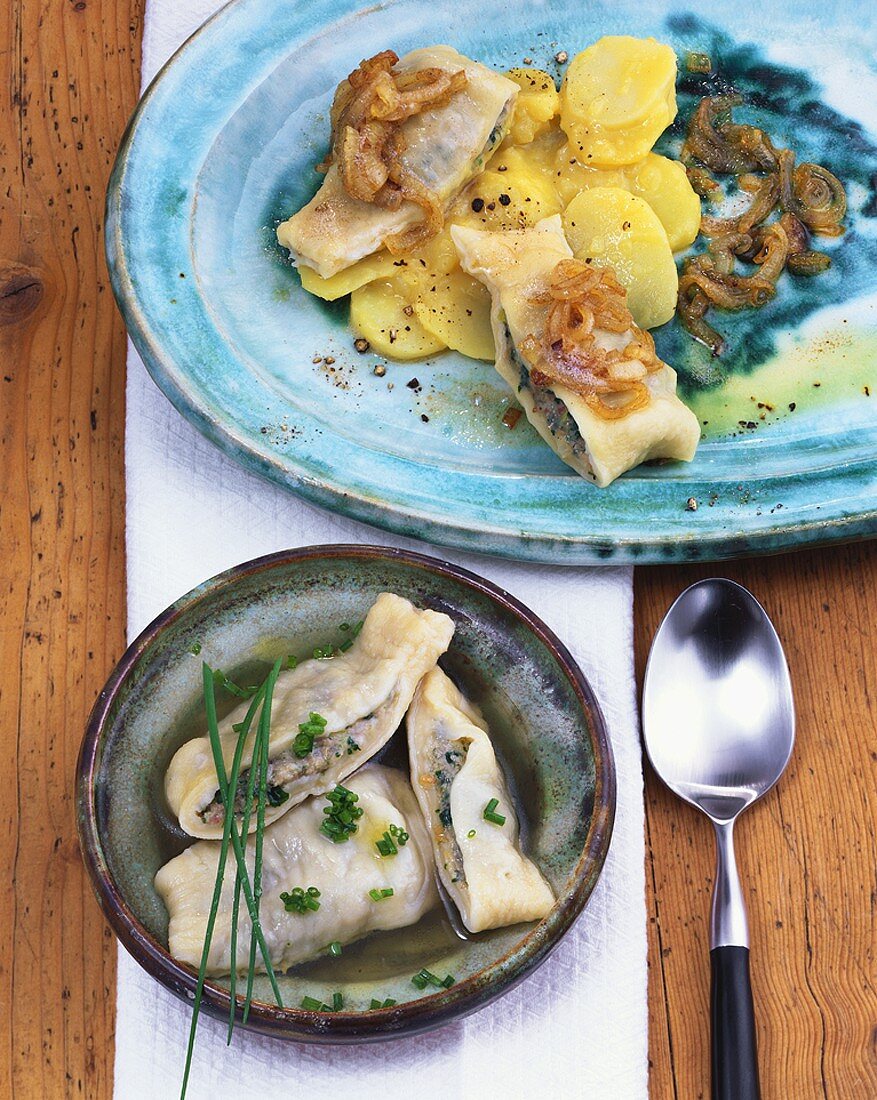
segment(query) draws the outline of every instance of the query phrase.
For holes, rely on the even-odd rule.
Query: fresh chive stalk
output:
[[[255,853],[253,883],[253,892],[255,907],[253,933],[261,931],[260,910],[262,890],[262,867],[267,789],[268,756],[273,693],[282,664],[282,658],[277,658],[267,678],[257,734],[257,739],[260,743],[259,756],[259,782],[257,804],[257,826],[255,836]],[[257,944],[257,935],[251,934],[251,942],[246,994],[242,1018],[242,1022],[246,1025],[251,1007]]]
[[[231,1043],[235,1023],[237,971],[236,963],[237,957],[237,938],[241,889],[240,875],[236,875],[232,910],[230,952],[230,998],[229,1021],[227,1033],[227,1046]],[[256,770],[256,757],[258,738],[255,738],[247,782],[241,822],[241,834],[245,839],[248,835],[253,799]],[[264,698],[266,681],[260,688],[253,700],[242,723],[240,723],[242,734],[241,741],[247,737],[257,710]],[[232,790],[237,788],[236,779]]]
[[[270,954],[262,932],[246,865],[245,852],[233,813],[233,804],[229,797],[229,790],[218,730],[215,701],[212,690],[207,690],[205,681],[205,702],[208,730],[217,776],[227,815],[231,820],[230,838],[237,866],[237,873],[257,941],[278,1007],[283,1007],[282,999],[270,959]],[[271,678],[270,674],[266,684],[266,704],[270,708],[267,691]],[[205,676],[212,673],[208,666]],[[270,687],[273,693],[273,682]]]
[[[183,1078],[181,1089],[181,1100],[185,1097],[191,1068],[196,1030],[199,1017],[210,947],[223,886],[229,846],[233,824],[233,809],[226,803],[216,880],[207,922],[198,975]],[[213,674],[205,662],[202,667],[206,707],[213,714],[213,725],[216,726],[214,683]],[[233,757],[230,782],[232,791],[236,788],[238,780],[246,735],[246,729],[239,734]],[[249,725],[258,704],[255,700],[248,713]],[[232,959],[232,974],[234,974],[234,959]],[[221,745],[218,750],[221,758]]]

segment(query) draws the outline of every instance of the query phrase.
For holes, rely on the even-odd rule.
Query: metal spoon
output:
[[[653,641],[645,676],[643,704],[644,739],[649,758],[659,777],[680,797],[705,813],[715,825],[717,861],[710,927],[711,964],[712,1100],[758,1100],[759,1090],[754,1014],[749,973],[749,942],[746,913],[733,847],[733,826],[739,814],[767,792],[783,773],[792,752],[795,722],[790,677],[781,643],[765,611],[746,589],[728,580],[714,579],[699,582],[683,592],[668,611]]]

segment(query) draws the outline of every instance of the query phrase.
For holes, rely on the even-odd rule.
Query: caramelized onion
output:
[[[831,267],[831,259],[827,254],[816,251],[806,250],[790,256],[787,261],[787,268],[791,274],[801,276],[810,276],[819,274]]]
[[[692,286],[696,286],[706,297],[710,304],[733,312],[745,308],[757,308],[765,304],[775,295],[775,288],[771,282],[757,275],[747,276],[720,273],[689,267],[684,272],[679,281],[680,295],[687,294]]]
[[[784,268],[796,275],[815,275],[831,266],[829,256],[809,249],[810,232],[836,237],[845,231],[841,223],[846,212],[846,197],[842,183],[828,170],[811,162],[796,165],[793,151],[775,148],[767,134],[759,128],[734,122],[730,112],[743,101],[739,94],[703,98],[693,114],[681,155],[694,188],[713,199],[719,187],[705,169],[734,174],[739,188],[754,195],[747,211],[733,218],[701,217],[701,233],[710,240],[707,252],[688,260],[680,279],[677,312],[684,327],[717,356],[723,349],[722,338],[705,319],[711,308],[730,309],[759,308],[774,296],[776,283]],[[757,272],[747,276],[735,272],[738,257],[756,264]],[[766,222],[778,205],[782,213],[776,221]]]
[[[468,84],[465,71],[450,72],[436,67],[401,73],[393,72],[399,56],[387,49],[363,62],[337,88],[331,111],[332,136],[330,153],[317,169],[325,172],[333,164],[337,164],[343,187],[352,198],[393,210],[398,209],[405,200],[423,209],[423,219],[413,226],[390,237],[385,243],[391,252],[407,251],[437,233],[443,225],[444,213],[436,195],[406,169],[403,160],[405,145],[401,127],[409,119],[426,110],[443,106]]]
[[[758,277],[775,284],[786,265],[789,255],[789,239],[781,222],[777,221],[761,229],[757,241],[758,248],[753,257],[753,261],[759,266]]]
[[[705,345],[714,357],[720,355],[724,349],[724,341],[720,334],[704,320],[710,304],[709,300],[694,282],[683,284],[681,280],[678,298],[677,311],[684,327],[697,340]]]
[[[781,215],[779,222],[785,230],[789,244],[789,257],[793,256],[808,250],[810,236],[806,226],[794,213],[786,212]]]
[[[637,327],[627,306],[625,293],[611,269],[587,264],[574,260],[563,260],[556,265],[546,290],[531,299],[549,306],[543,335],[540,340],[531,334],[521,341],[520,352],[529,366],[531,382],[538,386],[562,385],[584,398],[590,408],[604,419],[618,419],[649,403],[650,392],[643,379],[650,373],[661,368],[651,335]],[[622,350],[602,348],[594,337],[594,328],[618,334],[631,332],[631,338]],[[609,394],[624,395],[625,401],[608,405],[602,398]]]

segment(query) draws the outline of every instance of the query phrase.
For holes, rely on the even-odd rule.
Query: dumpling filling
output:
[[[432,775],[421,776],[420,783],[429,786],[433,778],[438,799],[434,814],[437,820],[432,822],[433,838],[443,867],[452,882],[465,884],[465,872],[462,855],[453,826],[451,806],[451,788],[454,780],[462,768],[471,742],[465,738],[442,740],[439,734],[434,747]]]
[[[397,704],[399,693],[394,693],[382,706],[340,731],[316,736],[307,755],[299,755],[294,748],[287,749],[269,761],[267,772],[267,801],[270,806],[281,806],[290,797],[286,787],[302,779],[324,773],[336,760],[361,752],[373,728],[381,723],[385,714]],[[199,815],[205,824],[223,824],[224,808],[220,791],[217,790],[213,800]],[[241,770],[235,798],[235,814],[240,816],[244,811],[250,768]]]
[[[420,682],[407,717],[412,784],[430,834],[439,877],[470,931],[475,932],[543,918],[554,904],[554,893],[535,864],[522,852],[517,812],[482,715],[460,692],[440,668],[435,668]]]

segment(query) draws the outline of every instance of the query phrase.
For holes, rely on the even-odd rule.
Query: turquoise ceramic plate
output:
[[[755,5],[700,0],[697,17],[668,2],[509,4],[507,0],[394,0],[357,13],[355,0],[235,0],[183,47],[148,91],[128,131],[110,184],[107,232],[112,281],[135,344],[162,390],[196,426],[242,464],[327,506],[399,532],[469,549],[551,562],[654,561],[728,557],[874,534],[877,529],[877,207],[873,174],[877,168],[877,26],[865,1],[804,6],[789,1]],[[721,321],[732,351],[714,363],[671,322],[657,333],[659,351],[679,368],[682,390],[704,423],[705,438],[693,464],[639,469],[601,492],[570,473],[523,423],[510,433],[501,420],[511,398],[490,366],[448,353],[418,364],[388,363],[385,378],[373,375],[374,358],[354,352],[344,302],[329,308],[306,294],[274,239],[274,226],[311,196],[328,131],[327,110],[334,86],[360,59],[389,46],[398,51],[442,41],[499,68],[531,60],[560,74],[553,55],[579,50],[604,33],[657,35],[679,51],[706,51],[749,101],[746,118],[760,121],[776,140],[833,169],[848,185],[849,232],[832,246],[832,271],[812,281],[784,276],[779,295],[764,310]],[[709,78],[684,75],[680,80],[680,119],[711,86]]]

